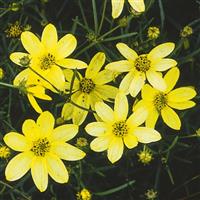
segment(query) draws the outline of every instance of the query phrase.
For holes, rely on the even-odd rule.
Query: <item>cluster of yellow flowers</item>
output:
[[[57,183],[66,183],[68,180],[68,172],[64,164],[61,160],[74,161],[82,159],[86,154],[81,150],[67,143],[65,143],[75,137],[78,132],[80,126],[86,119],[88,112],[93,112],[96,121],[86,124],[85,131],[90,135],[96,137],[90,144],[90,148],[98,153],[107,150],[107,156],[110,162],[114,163],[119,160],[122,156],[125,146],[129,149],[136,147],[139,142],[145,144],[157,141],[161,139],[161,134],[155,128],[159,115],[168,126],[178,131],[181,126],[181,121],[173,108],[181,110],[193,107],[196,104],[191,100],[196,94],[195,90],[191,87],[183,87],[172,90],[179,78],[180,70],[176,67],[177,63],[174,59],[166,58],[175,48],[174,43],[169,42],[159,45],[154,48],[147,54],[139,55],[124,43],[118,43],[116,47],[125,59],[109,63],[104,67],[106,56],[103,52],[97,52],[88,64],[80,60],[69,57],[75,49],[77,45],[77,39],[71,34],[67,34],[58,40],[57,31],[53,24],[49,24],[43,29],[41,40],[30,31],[26,31],[21,34],[21,41],[27,53],[21,52],[15,52],[10,55],[10,59],[18,65],[24,68],[15,78],[13,83],[22,92],[26,94],[35,111],[40,114],[36,122],[31,119],[26,119],[22,126],[23,135],[16,132],[7,133],[4,137],[5,143],[12,149],[19,152],[8,164],[5,171],[6,179],[10,181],[14,181],[21,178],[30,168],[34,183],[41,192],[45,191],[48,185],[48,173]],[[51,101],[51,97],[45,93],[47,89],[65,97],[66,101],[62,109],[61,117],[66,121],[71,119],[73,124],[65,124],[54,128],[55,120],[52,114],[48,111],[43,111],[37,102],[35,98]],[[112,0],[113,14],[114,19],[119,16],[123,7],[124,1]],[[143,0],[129,0],[130,5],[137,11],[141,13],[145,9]],[[108,84],[113,81],[116,76],[127,71],[127,73],[121,82],[118,88]],[[129,94],[133,97],[138,97],[141,91],[141,100],[134,104],[131,111],[127,97]],[[87,145],[87,139],[82,146],[83,141],[77,141],[78,147]],[[114,102],[114,110],[104,102]],[[84,74],[77,70],[86,69]],[[163,75],[168,69],[169,71]],[[144,155],[139,159],[143,159]],[[79,196],[84,194],[80,193]]]

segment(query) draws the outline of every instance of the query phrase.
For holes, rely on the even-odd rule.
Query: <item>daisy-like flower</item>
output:
[[[175,46],[174,43],[169,42],[161,44],[154,48],[147,54],[138,55],[133,49],[129,48],[126,44],[122,43],[116,44],[117,48],[120,52],[127,60],[124,60],[113,62],[107,65],[106,68],[107,69],[118,72],[129,72],[123,79],[121,83],[119,88],[125,92],[125,94],[131,94],[134,98],[140,92],[147,79],[152,86],[162,91],[166,90],[166,84],[162,76],[161,72],[165,71],[172,67],[175,67],[177,63],[174,59],[164,58],[172,52]]]
[[[105,100],[114,99],[118,91],[117,87],[105,84],[111,82],[114,78],[114,73],[108,70],[104,70],[100,71],[105,62],[105,53],[99,52],[93,57],[88,66],[85,73],[84,77],[80,74],[78,74],[79,78],[75,77],[73,85],[73,93],[71,97],[71,100],[78,105],[86,109],[92,108],[93,111],[96,102]],[[66,103],[62,110],[62,117],[66,120],[72,119],[74,124],[78,124],[78,125],[82,124],[86,117],[88,113],[88,111],[80,108],[70,103]],[[73,73],[71,70],[65,70],[65,76],[68,83],[68,88],[70,90]]]
[[[42,86],[37,83],[39,83],[38,80],[39,80],[36,74],[34,74],[30,69],[26,69],[22,71],[14,78],[13,85],[17,87],[20,91],[21,93],[27,95],[29,101],[32,106],[36,112],[41,113],[42,111],[42,110],[35,99],[35,97],[44,100],[52,100],[52,98],[46,94],[45,93],[45,88]]]
[[[119,160],[122,156],[124,148],[124,143],[127,148],[131,149],[137,146],[138,142],[145,143],[149,143],[157,141],[161,139],[161,135],[154,129],[140,126],[146,119],[148,113],[146,109],[142,108],[137,110],[127,118],[128,112],[128,102],[126,96],[120,92],[115,99],[114,111],[107,105],[102,102],[96,102],[95,108],[97,115],[101,118],[102,122],[93,122],[88,124],[85,128],[86,132],[91,135],[97,137],[92,141],[90,145],[91,149],[97,152],[101,152],[107,150],[107,155],[109,160],[113,163]]]
[[[10,55],[10,59],[15,63],[21,66],[28,67],[32,68],[36,72],[50,82],[49,87],[52,91],[56,91],[52,88],[51,84],[59,90],[63,92],[65,85],[65,79],[64,74],[60,66],[65,68],[69,68],[78,69],[87,67],[86,63],[82,62],[82,61],[70,58],[66,58],[73,52],[76,47],[77,43],[76,38],[71,34],[67,34],[58,41],[57,31],[54,25],[48,24],[44,29],[42,33],[41,41],[36,35],[29,31],[26,31],[21,34],[21,40],[24,47],[28,53],[15,52]],[[25,66],[23,61],[29,59],[29,64]],[[39,80],[42,78],[38,76]]]
[[[10,160],[5,170],[5,176],[8,181],[14,181],[19,179],[22,177],[31,169],[31,174],[34,182],[36,186],[41,192],[45,191],[48,185],[48,173],[52,179],[59,183],[64,183],[68,182],[69,175],[67,170],[64,164],[61,160],[62,159],[70,161],[81,160],[85,155],[85,153],[79,149],[65,142],[71,139],[77,134],[78,130],[78,126],[73,124],[68,124],[60,126],[54,129],[55,120],[51,113],[45,110],[38,118],[36,122],[31,119],[25,120],[22,127],[22,131],[24,135],[14,132],[7,133],[4,137],[4,140],[7,145],[14,150],[20,152],[20,153]]]
[[[169,70],[164,77],[164,81],[165,80],[167,84],[167,88],[166,90],[162,92],[154,88],[147,84],[143,87],[141,94],[143,99],[139,101],[133,108],[133,110],[143,107],[147,108],[149,110],[147,119],[146,120],[146,126],[149,127],[155,127],[155,125],[158,119],[158,118],[160,114],[163,120],[167,125],[173,129],[178,130],[179,130],[181,126],[181,122],[179,117],[173,109],[174,108],[178,110],[183,110],[195,106],[195,102],[191,101],[192,98],[196,96],[196,94],[195,90],[191,87],[181,87],[173,90],[174,87],[178,79],[180,74],[179,69],[176,67]]]
[[[124,6],[125,0],[111,0],[112,8],[112,17],[115,18],[119,17],[122,11]],[[145,11],[145,7],[144,0],[128,0],[129,3],[133,10],[137,11],[138,12],[143,12]]]

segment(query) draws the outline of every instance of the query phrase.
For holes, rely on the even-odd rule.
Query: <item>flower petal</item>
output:
[[[161,139],[161,136],[159,132],[154,129],[145,127],[138,127],[134,130],[134,134],[137,138],[139,142],[144,143],[148,143],[155,142]]]
[[[134,74],[131,72],[130,72],[127,74],[126,75],[123,79],[120,84],[119,89],[125,93],[126,95],[129,94],[129,88],[134,77]]]
[[[153,128],[155,127],[157,121],[159,116],[159,112],[154,108],[152,106],[152,109],[149,109],[149,113],[145,123],[146,127]]]
[[[30,54],[35,56],[40,54],[40,53],[44,51],[44,47],[42,43],[40,41],[38,37],[31,32],[27,31],[26,31],[21,34],[21,41],[24,47]]]
[[[95,111],[96,111],[98,116],[105,122],[111,122],[111,124],[114,120],[114,113],[112,109],[106,104],[102,102],[97,102],[95,105]]]
[[[55,49],[51,47],[55,47],[57,44],[58,37],[57,35],[57,31],[54,25],[53,24],[49,24],[46,26],[45,27],[42,33],[41,41],[44,46],[49,53],[50,53]]]
[[[73,110],[74,106],[70,103],[65,103],[62,109],[61,117],[65,120],[70,120],[72,117]]]
[[[134,64],[129,61],[125,60],[120,60],[122,61],[118,61],[112,62],[110,63],[105,66],[105,69],[117,72],[127,72],[131,70],[133,68]]]
[[[120,92],[116,95],[114,107],[114,112],[115,120],[119,121],[123,120],[121,121],[125,121],[127,117],[128,113],[128,101],[126,95],[121,92]]]
[[[9,181],[14,181],[19,179],[27,173],[31,166],[31,163],[33,158],[33,154],[30,152],[24,152],[17,155],[9,161],[8,165],[6,166],[5,173],[6,179]]]
[[[170,59],[166,58],[164,59],[162,59],[156,62],[151,64],[152,67],[157,71],[165,71],[171,68],[176,66],[177,64],[177,63],[174,59]]]
[[[142,89],[141,96],[142,94],[142,99],[146,100],[147,101],[153,101],[155,97],[158,92],[155,88],[152,88],[149,84],[145,84]]]
[[[27,94],[28,99],[31,105],[37,113],[42,113],[42,110],[35,99],[33,95],[29,94]]]
[[[193,88],[189,87],[182,87],[178,88],[172,91],[168,94],[168,101],[175,102],[183,102],[191,99],[196,96],[196,92]]]
[[[75,49],[77,45],[77,41],[75,37],[71,34],[68,34],[64,36],[58,41],[56,51],[55,51],[57,55],[56,56],[56,60],[59,60],[64,58],[70,55]]]
[[[108,129],[108,127],[106,123],[102,122],[94,122],[87,124],[87,126],[85,128],[85,129],[88,134],[93,136],[98,137],[106,133]]]
[[[178,130],[180,130],[181,124],[180,118],[179,117],[174,110],[167,106],[165,106],[161,111],[161,115],[163,120],[167,125],[173,129]]]
[[[124,4],[124,0],[119,0],[121,1],[115,0],[113,0],[111,1],[112,5],[112,17],[115,18],[119,17],[119,16],[121,13],[123,9]]]
[[[69,178],[69,175],[67,170],[64,164],[57,156],[50,154],[49,153],[46,157],[46,159],[47,169],[49,174],[56,182],[61,183],[67,183]]]
[[[78,132],[79,127],[77,125],[73,124],[67,124],[65,125],[59,126],[53,130],[52,134],[52,138],[54,141],[57,140],[66,141],[70,140],[75,137],[75,136]]]
[[[128,0],[129,3],[134,10],[138,12],[144,12],[145,11],[145,7],[144,0]]]
[[[20,62],[22,58],[27,57],[30,59],[30,55],[27,53],[17,52],[13,52],[15,53],[11,53],[10,56],[11,61],[18,65],[25,67],[21,64],[21,62]]]
[[[126,134],[128,135],[124,137],[124,142],[127,148],[131,149],[137,146],[138,145],[138,141],[136,136],[132,134]]]
[[[176,109],[181,110],[187,109],[195,106],[197,104],[195,102],[191,101],[177,102],[172,102],[168,101],[168,105],[171,107]]]
[[[144,74],[142,73],[136,73],[134,76],[129,88],[129,91],[132,97],[136,97],[141,90],[143,86],[145,83],[145,79],[146,79]]]
[[[30,149],[30,145],[28,141],[24,135],[14,132],[10,132],[6,134],[3,139],[7,146],[8,146],[14,150],[17,151],[26,151]]]
[[[52,132],[54,127],[55,121],[54,117],[53,116],[49,111],[44,111],[46,112],[41,113],[37,120],[36,124],[38,125],[41,131],[41,133],[43,136],[47,135]]]
[[[82,150],[78,149],[78,148],[66,143],[62,142],[58,142],[53,144],[51,149],[53,153],[57,155],[60,159],[63,159],[69,161],[74,161],[82,159],[86,155]]]
[[[146,75],[149,82],[153,87],[157,89],[162,91],[166,90],[167,86],[164,79],[163,80],[162,75],[157,72],[153,71],[154,70],[150,70],[146,72]]]
[[[114,137],[109,145],[108,150],[108,155],[107,155],[109,160],[110,160],[111,163],[113,163],[117,161],[121,158],[123,153],[124,147],[123,141],[121,137]]]
[[[126,59],[134,62],[137,57],[138,57],[138,55],[134,50],[129,47],[124,43],[118,43],[116,46],[119,51]]]
[[[115,77],[115,72],[108,70],[103,70],[101,71],[97,74],[96,75],[93,79],[94,83],[97,85],[103,85],[107,83],[112,81]]]
[[[95,90],[97,94],[98,92],[98,96],[104,100],[113,99],[115,98],[118,92],[118,88],[115,87],[110,85],[96,85]]]
[[[31,165],[31,174],[34,182],[36,186],[40,191],[40,192],[44,192],[47,188],[48,184],[48,173],[47,169],[46,160],[44,157],[34,157],[34,158]]]
[[[63,59],[56,61],[56,64],[64,68],[75,69],[80,69],[87,68],[87,64],[84,62],[80,60],[76,59],[68,58],[64,58],[66,59]]]
[[[85,75],[86,78],[91,78],[97,75],[97,74],[100,70],[104,64],[105,62],[105,58],[106,60],[105,54],[101,52],[100,52],[96,54],[95,54],[93,58],[91,60],[88,67],[87,67]]]
[[[154,60],[163,58],[167,56],[174,50],[175,46],[175,44],[171,42],[166,42],[168,43],[164,43],[157,46],[151,50],[147,57],[148,57],[149,60],[154,61]]]

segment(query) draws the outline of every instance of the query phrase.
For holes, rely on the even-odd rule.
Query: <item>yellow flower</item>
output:
[[[188,26],[185,26],[180,32],[180,36],[184,38],[185,38],[193,34],[193,30],[192,27]]]
[[[4,70],[0,67],[0,80],[2,80],[3,79],[5,74]]]
[[[85,147],[89,144],[88,143],[87,139],[83,137],[78,137],[80,138],[77,138],[76,142],[76,146],[79,147]]]
[[[178,79],[180,74],[179,69],[176,67],[168,71],[164,77],[164,81],[165,80],[167,84],[167,88],[166,90],[162,92],[154,88],[147,84],[143,87],[141,94],[142,96],[142,100],[137,103],[133,109],[137,109],[141,107],[145,107],[149,110],[149,114],[146,120],[146,126],[149,127],[155,127],[155,125],[158,119],[158,118],[160,114],[163,120],[167,125],[173,129],[178,130],[179,130],[181,126],[181,122],[178,115],[176,113],[172,108],[178,109],[179,110],[183,110],[195,106],[195,102],[191,101],[192,98],[196,96],[196,94],[195,90],[191,87],[181,87],[173,90],[174,87]]]
[[[91,200],[92,199],[90,191],[89,191],[85,188],[83,189],[79,192],[76,194],[77,198],[77,200]]]
[[[137,154],[139,158],[139,161],[145,165],[149,164],[152,160],[153,158],[152,152],[148,149],[145,148]]]
[[[7,159],[11,154],[11,152],[9,148],[5,146],[0,145],[0,158],[2,158]]]
[[[14,132],[7,133],[4,137],[4,140],[7,145],[14,150],[20,152],[20,153],[10,160],[5,170],[5,176],[8,181],[14,181],[19,179],[22,177],[31,169],[31,174],[34,182],[36,186],[41,192],[45,191],[48,185],[48,173],[52,179],[59,183],[64,183],[68,182],[68,172],[64,164],[61,160],[62,159],[70,161],[81,160],[85,155],[85,153],[77,148],[65,142],[71,139],[77,134],[78,130],[78,126],[73,124],[68,124],[60,126],[54,129],[55,120],[53,116],[50,112],[46,111],[41,114],[38,118],[36,122],[31,119],[26,120],[23,124],[22,131],[24,135]]]
[[[21,34],[23,30],[23,28],[20,24],[19,21],[14,22],[16,23],[10,24],[9,24],[7,29],[5,31],[7,37],[12,38],[18,38]]]
[[[33,73],[30,69],[26,69],[22,71],[14,78],[13,85],[17,87],[20,91],[21,93],[27,95],[29,101],[32,106],[36,112],[41,113],[42,111],[42,110],[35,99],[35,97],[44,100],[52,100],[52,98],[46,94],[45,93],[45,89],[43,86],[39,85],[40,83],[40,82],[37,75]]]
[[[123,79],[120,85],[119,89],[124,91],[126,94],[130,93],[134,98],[140,92],[147,79],[152,86],[160,90],[166,90],[166,84],[162,76],[161,72],[165,71],[172,67],[176,66],[177,62],[173,59],[163,58],[170,54],[173,50],[175,46],[174,43],[167,42],[169,43],[164,43],[154,48],[147,54],[138,55],[136,52],[123,43],[117,43],[117,48],[120,52],[127,60],[124,60],[113,62],[107,65],[106,69],[119,72],[129,72]]]
[[[64,36],[58,41],[57,30],[52,24],[48,24],[44,29],[42,35],[41,42],[38,37],[31,32],[26,31],[21,34],[21,40],[24,47],[28,53],[17,52],[10,54],[10,59],[15,63],[23,67],[21,60],[28,57],[30,60],[29,66],[52,84],[49,84],[40,77],[41,81],[45,82],[52,91],[56,91],[51,85],[55,86],[58,90],[63,91],[65,86],[65,79],[64,74],[61,67],[74,69],[75,68],[80,69],[88,66],[82,61],[70,58],[66,58],[73,52],[76,47],[77,43],[76,38],[72,34],[68,34]]]
[[[146,198],[146,200],[153,200],[157,199],[158,195],[158,192],[154,189],[148,189],[145,194]]]
[[[104,70],[100,71],[105,62],[105,54],[100,52],[95,54],[86,70],[84,78],[81,74],[78,74],[79,78],[75,77],[73,88],[74,92],[71,97],[71,100],[78,105],[86,109],[92,108],[93,111],[96,102],[105,100],[114,99],[118,90],[116,87],[106,84],[114,79],[114,73],[110,71]],[[66,120],[72,119],[74,124],[78,124],[78,125],[82,124],[86,117],[88,113],[88,111],[80,108],[70,103],[66,103],[62,110],[62,116]],[[70,90],[73,73],[71,70],[65,70],[65,77],[68,82],[68,88]]]
[[[152,40],[155,39],[157,39],[159,37],[160,33],[160,31],[158,27],[149,27],[148,30],[148,38]]]
[[[111,0],[112,8],[112,17],[115,18],[119,17],[123,9],[125,1],[123,0]],[[132,8],[133,9],[138,12],[144,12],[145,8],[144,0],[128,0],[129,3]]]
[[[113,163],[119,160],[123,153],[124,147],[124,143],[127,148],[131,149],[137,146],[138,142],[145,143],[149,143],[157,141],[161,139],[160,134],[155,130],[151,128],[143,127],[139,126],[146,120],[147,114],[147,110],[142,108],[137,110],[127,119],[128,111],[128,102],[126,96],[120,92],[115,99],[114,111],[107,105],[105,103],[101,102],[96,103],[95,108],[97,115],[101,118],[102,122],[93,122],[88,124],[85,128],[86,132],[91,135],[97,137],[92,141],[90,145],[91,149],[97,152],[101,152],[107,150],[107,155],[109,160]]]

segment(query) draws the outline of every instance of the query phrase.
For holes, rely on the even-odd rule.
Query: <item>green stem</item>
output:
[[[95,0],[92,0],[93,13],[94,21],[95,31],[96,35],[98,31],[98,20],[97,15],[96,4]]]
[[[11,84],[6,83],[2,82],[0,82],[0,85],[11,88],[17,89],[18,87]]]
[[[104,0],[103,9],[102,13],[102,17],[100,23],[98,31],[98,34],[100,34],[103,24],[105,16],[105,12],[106,8],[107,0]]]

